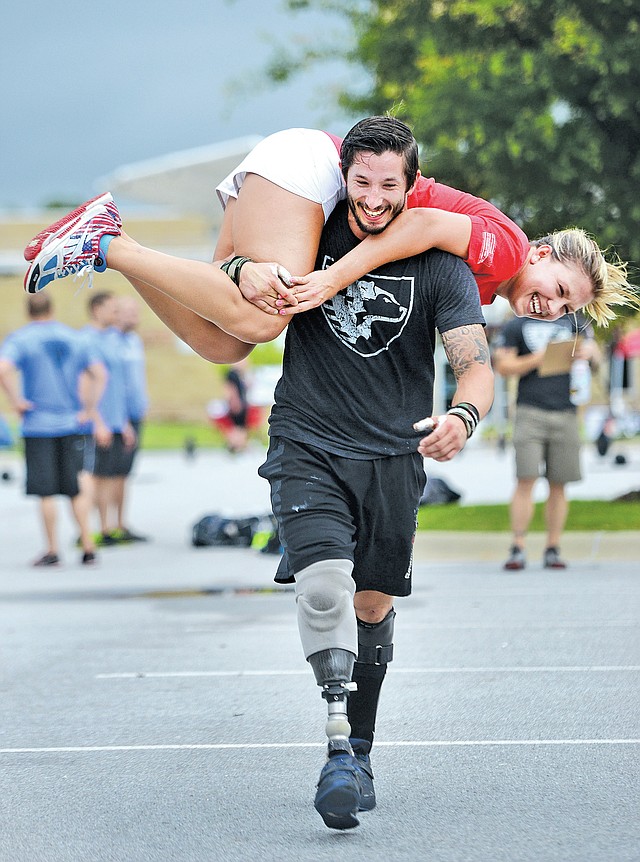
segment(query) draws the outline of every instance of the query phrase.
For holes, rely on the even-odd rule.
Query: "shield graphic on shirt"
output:
[[[409,276],[396,277],[368,274],[327,301],[321,307],[326,320],[334,334],[349,348],[363,357],[372,357],[387,349],[394,340],[399,337],[407,323],[413,307],[414,299],[415,279]]]

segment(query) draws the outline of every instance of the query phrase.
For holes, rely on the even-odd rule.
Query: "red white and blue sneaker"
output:
[[[91,285],[93,272],[103,272],[107,266],[105,253],[99,247],[104,236],[112,237],[120,235],[122,222],[117,208],[110,194],[106,193],[86,203],[42,231],[30,241],[24,252],[26,259],[31,259],[31,264],[25,277],[24,288],[29,293],[35,293],[52,284],[55,280],[69,276],[86,277]]]
[[[29,263],[35,258],[49,241],[55,239],[63,231],[76,225],[88,210],[97,210],[102,205],[113,204],[112,211],[120,228],[122,223],[111,194],[106,192],[87,201],[52,224],[42,230],[29,242],[24,251],[24,257]]]

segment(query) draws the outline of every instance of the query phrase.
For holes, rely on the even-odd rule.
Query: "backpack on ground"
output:
[[[210,514],[203,517],[194,524],[192,531],[192,544],[197,547],[214,546],[222,546],[251,547],[254,533],[259,522],[260,517],[235,518],[225,518],[218,514]]]
[[[420,506],[431,505],[441,505],[455,503],[461,499],[461,494],[453,489],[441,478],[433,477],[427,480],[422,496],[419,503]]]

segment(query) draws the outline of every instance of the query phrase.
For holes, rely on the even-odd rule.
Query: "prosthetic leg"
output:
[[[296,599],[298,611],[298,625],[304,653],[312,668],[318,685],[322,687],[322,695],[328,705],[328,718],[326,731],[329,742],[329,752],[336,750],[352,752],[348,741],[350,733],[347,716],[347,699],[349,691],[353,688],[351,680],[357,648],[357,627],[353,601],[355,585],[351,575],[353,564],[347,560],[331,560],[315,563],[296,574]]]
[[[347,829],[358,825],[357,813],[360,804],[361,786],[349,739],[351,732],[347,715],[347,697],[354,687],[351,678],[358,646],[357,627],[353,601],[355,585],[351,575],[353,564],[347,560],[329,560],[315,563],[296,574],[296,596],[299,630],[304,653],[312,668],[318,685],[322,688],[322,696],[327,701],[328,715],[326,730],[328,741],[328,760],[320,776],[314,805],[328,827],[338,829]]]

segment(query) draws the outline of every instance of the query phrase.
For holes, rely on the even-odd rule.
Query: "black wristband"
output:
[[[476,425],[480,422],[480,415],[478,410],[475,405],[469,402],[459,402],[454,406],[465,408],[471,412],[474,416]]]
[[[458,404],[451,407],[447,412],[448,415],[454,415],[461,419],[465,427],[467,434],[467,438],[470,438],[474,432],[478,424],[473,413],[465,407]]]
[[[246,257],[238,256],[234,256],[231,260],[221,265],[221,270],[225,272],[234,282],[238,287],[240,282],[240,272],[245,263],[254,261]]]

